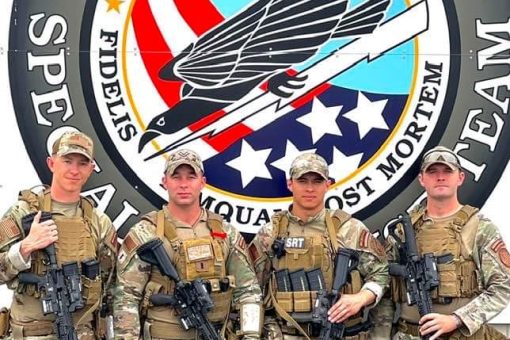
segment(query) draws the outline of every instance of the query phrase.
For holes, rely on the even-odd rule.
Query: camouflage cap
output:
[[[291,165],[289,173],[290,178],[298,178],[309,172],[317,173],[327,181],[329,177],[328,165],[324,158],[317,154],[313,153],[305,153],[295,158]]]
[[[199,155],[195,152],[191,150],[187,149],[180,149],[169,154],[168,158],[165,164],[165,173],[169,173],[173,174],[177,167],[181,165],[186,164],[190,166],[194,169],[195,173],[204,172],[204,169],[202,161]]]
[[[433,148],[428,151],[423,155],[421,167],[421,171],[425,171],[432,165],[438,163],[444,164],[450,167],[452,170],[461,169],[460,162],[457,155],[451,150],[442,146],[438,146]]]
[[[77,131],[69,131],[63,133],[54,143],[52,149],[52,155],[64,156],[73,153],[77,153],[83,155],[89,159],[89,160],[93,160],[94,154],[93,147],[93,143],[92,139],[85,134],[81,132]]]

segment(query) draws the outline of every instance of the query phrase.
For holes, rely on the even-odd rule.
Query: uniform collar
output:
[[[292,204],[289,208],[288,213],[287,211],[288,215],[289,221],[297,223],[302,225],[305,224],[313,223],[319,221],[323,221],[325,220],[325,216],[327,209],[323,208],[319,213],[314,216],[310,217],[305,221],[296,216],[292,214],[291,210],[292,208]]]

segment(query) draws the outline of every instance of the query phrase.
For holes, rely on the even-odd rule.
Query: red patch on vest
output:
[[[212,237],[223,239],[226,239],[227,235],[225,232],[218,232],[212,231],[211,234]]]

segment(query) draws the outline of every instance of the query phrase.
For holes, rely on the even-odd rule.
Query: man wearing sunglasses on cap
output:
[[[405,282],[401,279],[395,277],[392,298],[400,308],[397,332],[393,339],[417,339],[426,335],[433,339],[505,339],[507,338],[486,323],[503,310],[510,300],[510,256],[498,228],[487,218],[479,214],[478,209],[468,205],[460,204],[457,191],[466,179],[458,157],[453,151],[445,147],[437,146],[424,154],[418,179],[427,194],[426,202],[414,208],[410,215],[416,236],[417,247],[420,255],[432,253],[436,256],[449,254],[453,255],[453,260],[438,264],[439,287],[431,291],[433,312],[420,317],[417,307],[407,305]],[[396,247],[390,256],[398,260]],[[390,236],[389,243],[395,243]]]

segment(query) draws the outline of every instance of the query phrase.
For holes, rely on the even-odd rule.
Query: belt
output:
[[[419,337],[420,336],[419,329],[419,325],[417,324],[411,323],[403,319],[399,319],[398,322],[398,329],[400,332]]]

